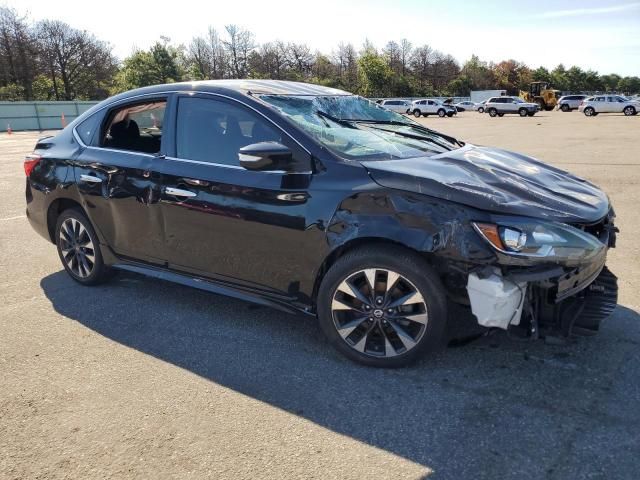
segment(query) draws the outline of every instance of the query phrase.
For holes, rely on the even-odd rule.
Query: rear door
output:
[[[77,185],[92,224],[100,231],[109,245],[119,256],[161,264],[161,254],[163,242],[159,211],[157,203],[160,188],[157,175],[152,174],[154,163],[163,150],[163,120],[168,97],[163,94],[156,97],[122,103],[108,110],[104,116],[100,127],[92,137],[90,142],[75,161],[74,172]]]
[[[309,155],[281,130],[255,111],[237,101],[213,95],[182,95],[177,97],[175,139],[171,155],[162,160],[159,170],[162,176],[162,194],[161,205],[166,241],[164,255],[173,269],[197,274],[251,288],[274,291],[283,295],[293,294],[297,287],[290,282],[301,275],[297,271],[309,256],[307,242],[312,234],[306,227],[308,189],[311,178]],[[264,141],[276,141],[289,147],[298,161],[306,166],[298,173],[250,171],[239,166],[238,151],[241,147]]]

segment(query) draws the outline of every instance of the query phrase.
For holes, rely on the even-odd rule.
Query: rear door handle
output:
[[[80,176],[80,180],[84,182],[97,184],[98,183],[102,183],[103,181],[102,179],[96,176],[92,175],[81,174]]]
[[[164,191],[167,195],[170,195],[180,197],[187,197],[189,198],[197,196],[197,193],[186,190],[170,187],[166,187],[165,186]]]

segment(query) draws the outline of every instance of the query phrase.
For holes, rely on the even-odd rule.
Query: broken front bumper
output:
[[[587,262],[570,265],[565,264],[525,266],[520,258],[517,265],[506,255],[498,253],[499,266],[480,269],[469,274],[467,287],[471,308],[480,325],[505,329],[518,328],[534,336],[540,334],[560,334],[567,336],[574,334],[594,334],[598,329],[601,321],[612,313],[617,303],[617,278],[605,266],[608,249],[615,246],[617,230],[613,224],[614,215],[612,211],[606,218],[596,224],[580,227],[584,231],[590,233],[600,241],[603,248]]]

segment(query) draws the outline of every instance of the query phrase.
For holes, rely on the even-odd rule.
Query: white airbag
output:
[[[497,272],[486,278],[479,278],[477,274],[473,273],[468,276],[467,290],[470,300],[472,312],[476,317],[479,324],[485,327],[495,327],[507,329],[509,325],[519,325],[527,284],[523,283],[517,284],[505,279]]]

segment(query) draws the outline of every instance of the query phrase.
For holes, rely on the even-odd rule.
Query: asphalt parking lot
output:
[[[577,479],[634,479],[640,467],[640,118],[606,114],[590,119],[578,113],[543,112],[533,117],[491,117],[467,111],[454,118],[420,119],[426,125],[474,143],[498,146],[526,153],[599,183],[611,196],[621,231],[617,248],[610,253],[609,268],[619,277],[620,305],[596,337],[578,339],[565,346],[525,343],[497,334],[432,356],[409,368],[390,371],[357,367],[331,350],[314,321],[132,274],[120,274],[110,284],[89,288],[77,285],[63,272],[54,247],[33,232],[24,215],[24,154],[31,151],[38,133],[0,134],[0,474],[0,478],[294,478]]]

